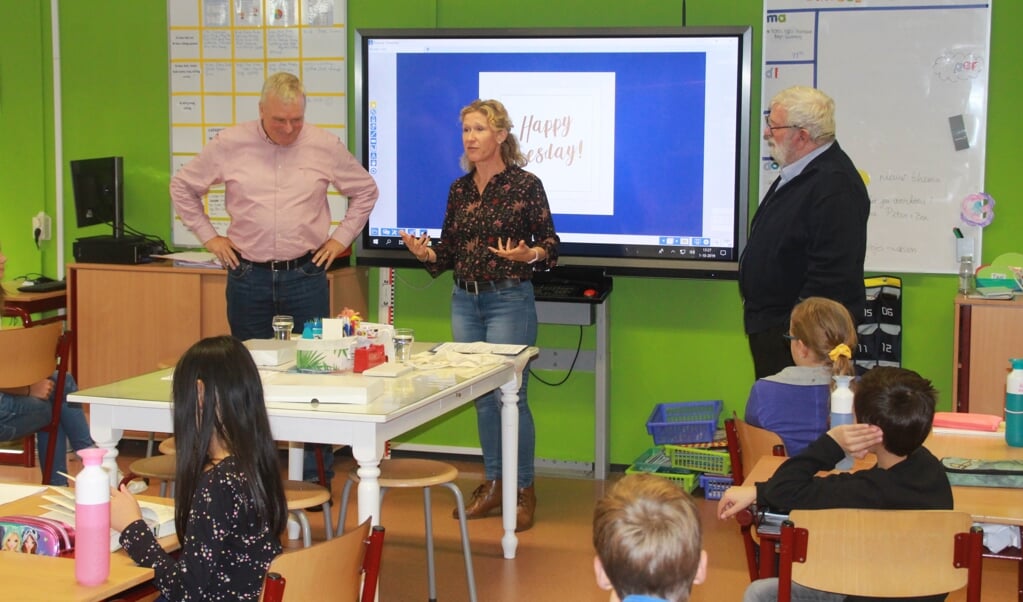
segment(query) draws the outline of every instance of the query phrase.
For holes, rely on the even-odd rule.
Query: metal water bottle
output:
[[[1005,436],[1008,446],[1023,447],[1023,359],[1010,359],[1012,370],[1007,376],[1005,410]]]
[[[100,466],[106,450],[99,448],[90,448],[77,451],[85,466],[75,479],[75,578],[80,585],[91,586],[101,584],[108,579],[110,567],[110,479],[108,473]]]
[[[837,375],[832,377],[837,385],[831,393],[830,402],[830,424],[832,428],[839,425],[850,424],[854,423],[853,408],[853,393],[850,388],[852,376]],[[853,459],[848,455],[834,466],[836,470],[848,470],[852,468]]]

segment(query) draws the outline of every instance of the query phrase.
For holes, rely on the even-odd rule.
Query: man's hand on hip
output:
[[[335,258],[341,254],[346,249],[343,245],[335,239],[329,238],[315,253],[313,257],[314,263],[318,266],[329,267]]]
[[[239,257],[237,253],[237,248],[229,238],[222,236],[217,236],[207,241],[204,245],[208,251],[214,254],[223,266],[235,269],[239,264]]]

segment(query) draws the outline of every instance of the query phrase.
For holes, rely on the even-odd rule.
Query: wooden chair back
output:
[[[63,405],[60,401],[64,398],[65,380],[70,364],[70,355],[74,334],[70,331],[63,332],[63,322],[28,324],[23,329],[0,329],[0,365],[5,367],[0,373],[0,388],[17,388],[51,377],[56,369],[57,376],[54,391],[50,422],[39,430],[49,433],[47,448],[42,454],[41,460],[42,484],[50,484],[61,414]],[[20,451],[0,454],[0,464],[13,464],[29,467],[35,466],[35,434],[23,438]]]
[[[370,602],[374,599],[382,549],[384,531],[382,527],[372,527],[369,518],[362,524],[340,536],[308,547],[286,552],[275,558],[269,567],[262,598],[262,602],[284,602],[322,599],[324,592],[330,592],[330,599],[339,602]]]
[[[779,602],[790,600],[792,582],[809,587],[848,595],[878,597],[902,597],[934,595],[954,591],[968,585],[967,602],[980,602],[982,530],[972,527],[972,517],[966,512],[935,510],[891,510],[829,509],[825,510],[793,510],[790,519],[782,529],[779,571]]]
[[[769,455],[786,456],[783,442],[779,435],[771,431],[751,425],[736,416],[725,421],[726,436],[733,470],[733,481],[737,486],[743,483],[761,457]]]
[[[0,329],[0,364],[4,367],[0,374],[0,388],[12,388],[21,387],[50,377],[57,366],[57,345],[63,331],[63,324],[55,322],[29,328]]]

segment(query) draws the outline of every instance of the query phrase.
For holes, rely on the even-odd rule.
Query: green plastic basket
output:
[[[671,445],[664,445],[664,452],[671,459],[671,467],[721,475],[731,475],[731,462],[728,452],[690,447]]]
[[[625,470],[625,474],[635,474],[640,473],[651,474],[672,481],[675,485],[689,493],[693,492],[697,486],[698,474],[688,470],[672,467],[670,458],[665,453],[664,449],[660,447],[652,447],[638,457],[631,466]]]

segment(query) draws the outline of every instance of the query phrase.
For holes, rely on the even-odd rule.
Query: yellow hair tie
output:
[[[851,350],[846,344],[842,343],[833,348],[828,354],[829,359],[833,362],[837,360],[839,356],[840,357],[852,358]]]

